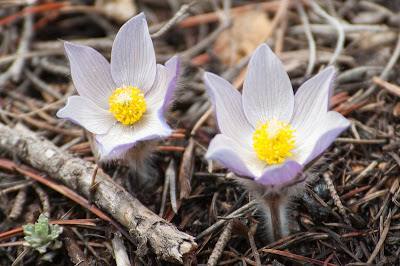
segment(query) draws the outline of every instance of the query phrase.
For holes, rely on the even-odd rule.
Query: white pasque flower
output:
[[[328,110],[331,86],[335,71],[333,67],[329,67],[304,83],[294,96],[290,80],[281,62],[266,44],[262,44],[255,51],[249,63],[241,94],[228,82],[215,74],[207,72],[204,76],[204,80],[212,96],[217,121],[221,134],[217,134],[210,143],[206,158],[218,160],[237,174],[253,178],[257,183],[264,184],[278,185],[291,181],[309,163],[323,153],[331,144],[338,135],[350,125],[349,121],[339,113]]]
[[[100,156],[104,159],[118,159],[139,142],[156,138],[169,137],[173,131],[164,120],[164,111],[169,106],[179,71],[179,63],[177,55],[170,59],[164,66],[156,63],[155,53],[144,14],[138,14],[123,25],[117,34],[111,50],[111,64],[97,51],[89,47],[77,45],[67,42],[64,45],[70,63],[72,80],[80,96],[69,97],[66,106],[57,112],[58,117],[68,119],[84,128],[95,135],[95,140],[99,147]]]

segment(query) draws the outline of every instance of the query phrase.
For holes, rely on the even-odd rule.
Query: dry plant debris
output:
[[[18,262],[27,265],[43,264],[46,259],[54,264],[123,265],[128,258],[133,265],[309,265],[400,265],[400,258],[400,163],[399,106],[400,5],[398,1],[377,0],[351,1],[286,0],[282,1],[200,1],[168,0],[104,1],[4,0],[0,4],[0,265],[11,265]],[[325,162],[317,169],[315,180],[301,196],[293,200],[291,235],[273,243],[266,243],[256,205],[243,189],[231,181],[228,170],[203,158],[210,140],[218,132],[209,96],[201,79],[204,70],[219,74],[240,89],[243,81],[243,73],[256,42],[266,42],[282,60],[295,88],[328,65],[334,65],[338,71],[331,107],[351,120],[352,125],[325,154]],[[67,97],[76,94],[64,54],[62,39],[93,47],[109,59],[111,46],[117,30],[135,12],[145,12],[152,35],[158,62],[163,63],[178,53],[184,66],[176,101],[167,118],[175,133],[159,145],[151,160],[158,180],[152,188],[140,189],[129,183],[127,167],[116,162],[97,170],[87,135],[80,127],[56,117],[55,113],[65,104]],[[41,213],[47,215],[51,224],[63,225],[64,230],[59,238],[64,247],[43,254],[24,247],[23,225],[35,223]],[[119,15],[108,8],[106,2],[116,4],[125,14]],[[115,259],[116,254],[123,254],[124,258]],[[228,44],[230,49],[217,48]]]

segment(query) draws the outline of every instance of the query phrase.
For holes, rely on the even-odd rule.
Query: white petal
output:
[[[245,114],[252,125],[256,127],[259,121],[265,122],[265,120],[269,120],[276,116],[281,121],[289,121],[292,115],[294,103],[293,91],[290,80],[281,62],[266,44],[262,44],[255,51],[249,63],[243,86],[243,106]]]
[[[153,110],[157,110],[162,107],[164,110],[168,107],[171,100],[176,83],[179,70],[179,60],[176,55],[167,62],[165,67],[161,65],[157,65],[157,72],[156,79],[154,83],[152,88],[145,94],[145,98],[148,104],[148,107]]]
[[[118,123],[109,130],[106,134],[100,135],[96,135],[96,140],[100,147],[100,151],[103,157],[113,157],[114,159],[113,153],[119,153],[119,150],[126,150],[135,145],[140,141],[148,140],[158,138],[168,137],[172,134],[172,130],[165,122],[162,118],[160,119],[157,112],[150,114],[144,114],[140,119],[140,120],[131,125],[125,125]]]
[[[203,80],[207,86],[211,94],[213,100],[216,117],[219,128],[222,133],[234,139],[247,147],[252,147],[252,138],[255,128],[248,122],[246,117],[242,108],[242,96],[231,84],[224,79],[212,73],[206,72],[204,75]]]
[[[211,159],[217,160],[237,174],[254,178],[257,183],[266,184],[281,184],[289,181],[295,177],[302,169],[301,165],[294,161],[286,161],[283,163],[275,165],[269,165],[264,161],[258,158],[256,153],[242,146],[237,141],[222,134],[219,134],[214,137],[209,146],[205,157]]]
[[[67,119],[83,127],[89,131],[95,134],[105,134],[111,127],[116,121],[111,113],[99,107],[87,98],[80,96],[72,96],[69,97],[65,107],[64,107],[57,112],[57,116],[61,118]]]
[[[295,95],[295,105],[293,117],[290,123],[295,130],[296,128],[296,142],[302,143],[301,142],[312,134],[316,129],[324,124],[324,120],[328,111],[328,107],[330,91],[334,74],[334,67],[329,67],[304,83],[298,90]]]
[[[314,133],[306,138],[302,143],[293,150],[293,157],[297,159],[295,160],[304,166],[310,162],[323,153],[342,132],[350,126],[350,121],[337,112],[331,111],[327,113],[321,126],[316,127]]]
[[[290,160],[292,161],[284,161],[283,163],[275,165],[268,166],[261,176],[256,179],[256,182],[263,184],[276,184],[276,185],[285,183],[291,180],[296,177],[297,174],[302,171],[302,166],[298,163],[295,161]]]
[[[151,40],[145,16],[141,13],[131,19],[123,25],[117,34],[112,49],[111,66],[113,77],[115,77],[125,85],[139,88],[145,94],[152,86],[154,82],[156,74],[156,60],[152,40]]]
[[[219,161],[224,165],[236,173],[242,175],[249,177],[256,178],[260,176],[266,164],[266,163],[258,158],[256,153],[249,149],[243,146],[237,141],[225,135],[221,134],[217,134],[210,143],[205,157],[211,159]]]
[[[95,50],[89,47],[77,45],[67,42],[65,42],[64,46],[70,63],[72,80],[80,96],[86,97],[102,108],[107,110],[109,107],[108,100],[111,95],[112,91],[116,89],[116,84],[111,75],[110,63],[99,53]]]

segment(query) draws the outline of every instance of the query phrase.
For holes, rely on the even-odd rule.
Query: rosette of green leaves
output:
[[[63,228],[58,225],[49,224],[49,222],[45,215],[41,214],[38,219],[38,221],[34,224],[28,224],[23,226],[23,230],[26,236],[24,238],[26,241],[23,246],[34,248],[41,253],[45,253],[47,248],[56,249],[60,248],[62,246],[62,242],[57,239],[62,232],[63,232]]]

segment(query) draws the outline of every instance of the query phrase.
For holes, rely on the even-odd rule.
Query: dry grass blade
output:
[[[373,82],[374,80],[374,83],[381,87],[385,89],[390,93],[398,97],[400,97],[400,87],[394,84],[384,81],[380,78],[378,77],[374,77]]]
[[[164,177],[169,179],[170,198],[172,210],[176,213],[178,212],[178,209],[176,195],[176,170],[174,160],[172,159],[166,171],[166,176]]]
[[[194,140],[193,138],[189,138],[189,140],[184,152],[182,158],[179,174],[180,194],[180,199],[187,198],[190,194],[191,187],[190,183],[191,183],[193,169],[194,159],[193,155],[194,145]]]
[[[368,259],[367,263],[372,263],[378,254],[384,242],[389,231],[391,221],[392,217],[391,211],[390,210],[388,216],[387,216],[384,224],[384,228],[380,238],[373,252],[369,258]]]
[[[262,251],[273,254],[275,254],[283,256],[292,260],[295,262],[303,262],[310,263],[318,265],[321,265],[326,266],[324,265],[332,266],[336,266],[335,264],[327,263],[314,259],[290,253],[290,252],[283,251],[271,249],[263,249]]]

